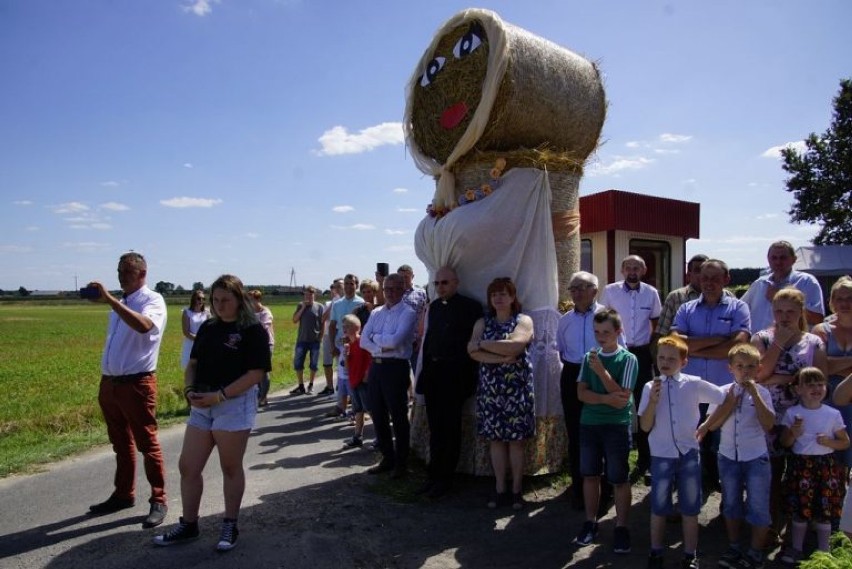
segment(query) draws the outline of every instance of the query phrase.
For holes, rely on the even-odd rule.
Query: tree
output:
[[[27,297],[31,294],[29,290],[27,290],[24,286],[20,286],[18,290],[18,294],[23,297]]]
[[[169,282],[160,281],[155,284],[155,291],[163,295],[167,295],[173,293],[175,286],[173,283]]]
[[[788,213],[794,223],[816,223],[822,226],[812,242],[816,245],[852,245],[852,80],[846,79],[840,82],[840,91],[833,101],[834,110],[831,125],[820,137],[813,133],[805,140],[806,150],[801,154],[792,148],[782,149],[783,169],[791,175],[786,181],[786,191],[793,193],[795,201]]]
[[[181,295],[185,293],[185,289],[181,285],[177,285],[174,292],[179,295]]]
[[[198,281],[200,282],[197,282],[193,283],[192,288],[193,291],[200,290],[204,291],[204,286],[202,282]]]

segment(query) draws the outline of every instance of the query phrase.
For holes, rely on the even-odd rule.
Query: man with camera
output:
[[[91,282],[81,293],[81,297],[109,305],[111,310],[102,362],[102,374],[98,399],[107,427],[108,435],[116,456],[115,489],[107,500],[90,507],[90,515],[102,515],[133,507],[135,503],[135,471],[137,450],[142,453],[146,476],[151,486],[150,512],[141,526],[149,528],[161,525],[166,515],[165,471],[162,451],[158,439],[156,412],[157,386],[156,370],[160,345],[167,318],[166,304],[162,296],[146,286],[147,265],[143,255],[130,251],[121,256],[118,265],[118,276],[123,296],[118,300],[99,281]]]

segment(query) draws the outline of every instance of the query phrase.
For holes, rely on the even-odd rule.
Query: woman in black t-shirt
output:
[[[211,285],[212,317],[203,324],[197,333],[185,374],[185,394],[191,407],[179,463],[183,514],[178,525],[154,539],[155,544],[163,546],[186,542],[198,537],[198,514],[203,488],[202,472],[214,447],[218,449],[223,476],[225,515],[217,547],[218,551],[228,551],[235,546],[238,534],[237,519],[245,485],[243,458],[250,432],[253,427],[257,410],[257,385],[271,367],[267,333],[258,321],[240,280],[233,275],[222,275]]]

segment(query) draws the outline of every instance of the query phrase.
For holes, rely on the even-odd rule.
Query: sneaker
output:
[[[523,498],[523,492],[519,492],[517,493],[512,493],[512,508],[517,511],[522,510],[524,507],[525,502]]]
[[[681,563],[681,569],[699,569],[699,562],[697,556],[684,556],[684,557]]]
[[[353,436],[352,438],[345,441],[343,445],[348,448],[360,448],[363,444],[363,440],[359,437]]]
[[[628,528],[623,526],[617,526],[614,530],[614,535],[613,542],[614,540],[613,552],[619,554],[631,553],[631,546],[630,533]]]
[[[719,558],[717,564],[720,567],[731,569],[737,569],[740,567],[739,562],[744,557],[741,551],[730,546]]]
[[[648,556],[647,569],[663,569],[664,565],[664,559],[663,555],[656,555],[652,554]]]
[[[142,523],[142,527],[146,529],[158,526],[162,524],[169,508],[164,504],[155,502],[150,504],[150,510],[148,515]]]
[[[160,546],[168,546],[180,543],[185,543],[197,539],[199,536],[198,522],[185,522],[181,516],[177,525],[164,534],[159,535],[153,538],[153,544]]]
[[[491,495],[486,505],[490,509],[495,509],[506,504],[506,503],[509,498],[509,492],[499,493],[495,490]]]
[[[762,559],[759,560],[747,554],[741,556],[737,561],[735,565],[729,566],[733,569],[764,569],[764,563]]]
[[[292,389],[288,394],[292,396],[305,394],[308,392],[305,388],[304,384],[299,384],[296,388]]]
[[[784,551],[780,558],[781,563],[791,566],[795,566],[802,559],[803,555],[801,551],[796,549],[792,547],[787,547]]]
[[[330,387],[327,386],[316,394],[319,396],[331,395],[334,394],[334,389]]]
[[[590,521],[585,521],[579,534],[573,539],[572,543],[578,546],[587,546],[593,543],[598,533],[598,523]]]
[[[344,412],[340,407],[335,407],[335,408],[329,411],[324,414],[324,417],[331,418],[336,418],[341,416],[345,413]]]
[[[233,519],[224,519],[223,521],[219,540],[216,547],[217,551],[222,552],[226,552],[232,550],[236,545],[239,533],[237,526],[237,521]]]
[[[306,392],[307,394],[311,394],[313,391],[313,382],[310,382],[307,386],[306,388]]]

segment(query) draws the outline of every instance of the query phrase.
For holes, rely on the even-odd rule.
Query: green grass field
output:
[[[0,303],[0,477],[31,470],[38,465],[55,460],[107,441],[106,432],[97,402],[101,358],[109,309],[101,304],[66,302]],[[188,413],[182,393],[183,377],[179,362],[182,342],[181,311],[185,304],[169,304],[168,322],[160,353],[158,368],[159,391],[158,412],[162,424],[178,421]],[[291,319],[296,302],[267,304],[274,314],[276,345],[273,357],[272,391],[295,382],[292,359],[296,328]]]

